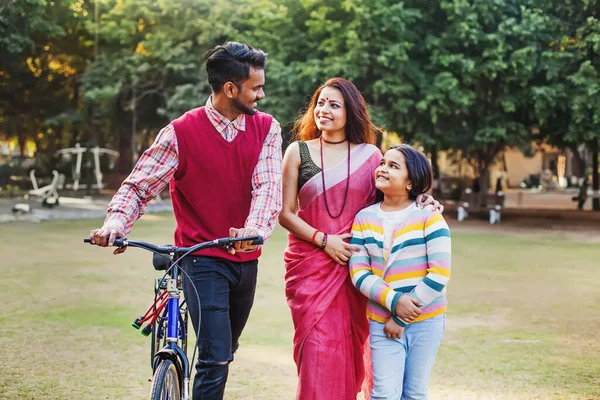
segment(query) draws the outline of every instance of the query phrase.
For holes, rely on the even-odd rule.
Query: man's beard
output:
[[[254,115],[257,111],[257,110],[251,107],[248,107],[243,104],[239,99],[235,98],[236,99],[232,99],[234,105],[237,109],[239,111],[244,114],[250,115],[250,116]],[[254,100],[257,101],[259,100]]]

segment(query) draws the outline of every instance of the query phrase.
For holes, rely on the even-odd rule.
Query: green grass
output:
[[[597,245],[537,234],[528,236],[500,233],[461,231],[460,226],[453,226],[453,275],[448,289],[450,302],[446,335],[437,359],[430,386],[432,399],[600,399],[600,291],[596,278],[599,252]],[[0,348],[4,349],[0,363],[0,399],[125,399],[146,397],[150,388],[149,340],[129,326],[151,303],[153,280],[157,273],[151,266],[151,255],[135,248],[116,258],[109,250],[83,245],[81,239],[102,221],[69,221],[38,224],[5,224],[0,227],[1,277]],[[232,367],[226,397],[230,399],[294,399],[296,379],[291,346],[293,331],[289,310],[285,301],[282,255],[286,240],[283,230],[279,229],[265,248],[259,267],[259,280],[254,308]],[[168,214],[146,216],[137,224],[131,236],[159,244],[171,242],[174,222]]]

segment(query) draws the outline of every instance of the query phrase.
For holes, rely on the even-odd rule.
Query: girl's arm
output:
[[[415,287],[411,293],[411,298],[423,304],[421,308],[425,307],[435,300],[441,294],[450,278],[451,264],[451,245],[450,232],[447,224],[441,214],[437,212],[434,212],[429,215],[425,224],[425,238],[426,252],[428,265],[427,274],[421,282]]]
[[[366,228],[365,224],[361,224],[360,212],[355,219],[352,229],[352,238],[349,243],[355,246],[360,250],[354,252],[349,262],[350,271],[352,282],[366,297],[380,304],[393,314],[395,314],[396,305],[402,293],[394,291],[385,280],[373,273],[373,265],[376,264],[382,264],[383,260],[378,257],[371,257],[366,247],[367,240],[373,240],[372,236],[367,238],[363,232]],[[381,265],[381,271],[384,267]]]

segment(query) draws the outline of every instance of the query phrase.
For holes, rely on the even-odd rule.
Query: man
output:
[[[280,125],[272,116],[257,111],[257,104],[264,96],[264,68],[267,54],[246,44],[229,42],[209,50],[206,56],[206,68],[212,93],[204,106],[188,112],[161,130],[154,143],[142,156],[109,205],[104,226],[90,233],[91,242],[103,247],[112,245],[117,237],[124,237],[145,210],[148,202],[169,184],[174,213],[177,223],[174,238],[175,245],[187,247],[220,237],[270,236],[281,208],[281,177],[282,161]],[[193,400],[222,399],[228,374],[228,369],[253,303],[260,249],[250,242],[239,242],[228,252],[222,249],[206,250],[183,261],[183,268],[190,277],[183,280],[183,287],[194,328],[197,333],[199,313],[196,292],[200,299],[202,317],[198,343],[199,355],[193,393]],[[114,254],[123,253],[124,248],[115,250]]]

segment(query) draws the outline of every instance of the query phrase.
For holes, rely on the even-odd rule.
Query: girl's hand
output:
[[[417,301],[412,299],[410,295],[402,295],[398,301],[394,310],[396,315],[401,319],[405,321],[411,322],[421,314],[421,311],[419,307],[421,304]]]
[[[326,245],[324,249],[325,253],[337,263],[341,265],[347,265],[348,262],[352,254],[352,251],[359,251],[359,249],[355,246],[348,244],[345,240],[349,239],[353,236],[349,233],[339,235],[328,235]]]
[[[390,318],[387,322],[384,327],[384,334],[385,332],[387,338],[392,339],[401,339],[403,332],[405,328],[397,324],[393,319],[394,318]]]

